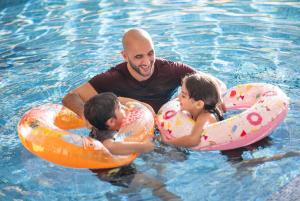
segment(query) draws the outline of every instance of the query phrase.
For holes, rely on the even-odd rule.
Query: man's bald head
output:
[[[121,52],[124,59],[127,63],[127,67],[130,73],[136,80],[141,81],[149,79],[152,75],[154,71],[155,53],[152,40],[150,36],[146,31],[142,29],[135,28],[129,30],[124,34],[122,42],[123,42],[123,51]]]
[[[139,44],[145,42],[151,43],[152,46],[153,44],[152,39],[148,32],[145,31],[145,30],[137,28],[132,28],[134,29],[130,29],[126,32],[125,33],[122,40],[123,48],[125,51],[131,46],[135,44]]]

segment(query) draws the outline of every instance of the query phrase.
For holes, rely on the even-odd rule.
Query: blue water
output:
[[[245,165],[245,161],[261,157],[271,157],[275,154],[300,150],[300,69],[300,1],[227,0],[193,1],[186,0],[166,1],[71,0],[29,0],[11,1],[5,0],[0,3],[0,158],[0,200],[134,200],[160,200],[156,190],[168,192],[188,201],[201,200],[217,201],[246,200],[265,201],[300,174],[300,157],[287,157],[277,160],[259,163],[252,165]],[[222,153],[218,151],[185,153],[160,144],[157,151],[143,155],[134,161],[137,183],[127,188],[117,186],[98,178],[96,173],[86,169],[72,169],[54,165],[31,154],[22,145],[17,136],[16,125],[24,113],[32,107],[46,103],[60,103],[65,93],[75,87],[85,82],[94,75],[105,70],[122,61],[121,52],[121,37],[125,30],[134,27],[145,28],[153,37],[157,55],[167,59],[184,62],[202,71],[210,73],[224,81],[228,87],[241,83],[256,82],[267,82],[278,86],[284,90],[290,98],[290,110],[285,120],[269,137],[258,144],[231,152]],[[139,183],[138,178],[146,179],[144,184]]]

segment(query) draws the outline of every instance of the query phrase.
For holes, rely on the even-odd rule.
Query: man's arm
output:
[[[73,111],[82,118],[84,117],[84,103],[92,97],[98,94],[94,88],[88,83],[86,83],[82,85],[71,91],[67,94],[65,96],[63,99],[62,104],[66,107]]]

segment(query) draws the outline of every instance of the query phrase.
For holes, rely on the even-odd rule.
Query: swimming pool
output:
[[[257,200],[266,200],[300,174],[300,157],[288,157],[278,160],[251,164],[244,161],[262,157],[270,157],[274,155],[291,151],[299,151],[300,141],[300,101],[300,70],[300,1],[249,1],[225,0],[203,1],[145,1],[131,1],[43,0],[19,0],[12,4],[8,1],[1,1],[0,8],[0,151],[0,200],[158,200],[158,191],[167,191],[188,201],[201,200]],[[66,92],[86,81],[94,75],[122,61],[120,54],[122,35],[125,29],[138,26],[144,28],[152,35],[158,56],[172,60],[186,63],[198,69],[212,74],[224,81],[230,87],[239,83],[256,82],[267,82],[281,87],[290,97],[290,111],[284,122],[267,138],[255,145],[229,152],[192,152],[186,153],[164,146],[154,152],[143,155],[134,161],[137,178],[146,179],[145,185],[133,185],[128,188],[116,186],[101,179],[98,174],[89,170],[82,170],[60,167],[42,160],[29,153],[20,143],[16,131],[16,126],[22,115],[33,106],[51,102],[59,103]]]

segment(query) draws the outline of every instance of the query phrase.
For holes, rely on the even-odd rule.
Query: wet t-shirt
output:
[[[181,63],[168,61],[163,59],[156,59],[154,66],[154,71],[152,76],[148,80],[142,81],[138,81],[132,77],[127,68],[127,62],[121,63],[107,71],[97,75],[88,81],[98,93],[105,92],[114,92],[117,96],[121,96],[139,100],[147,103],[151,105],[154,109],[157,112],[162,105],[171,99],[171,98],[177,90],[177,88],[181,85],[181,81],[184,76],[196,72],[193,68],[187,65]]]

